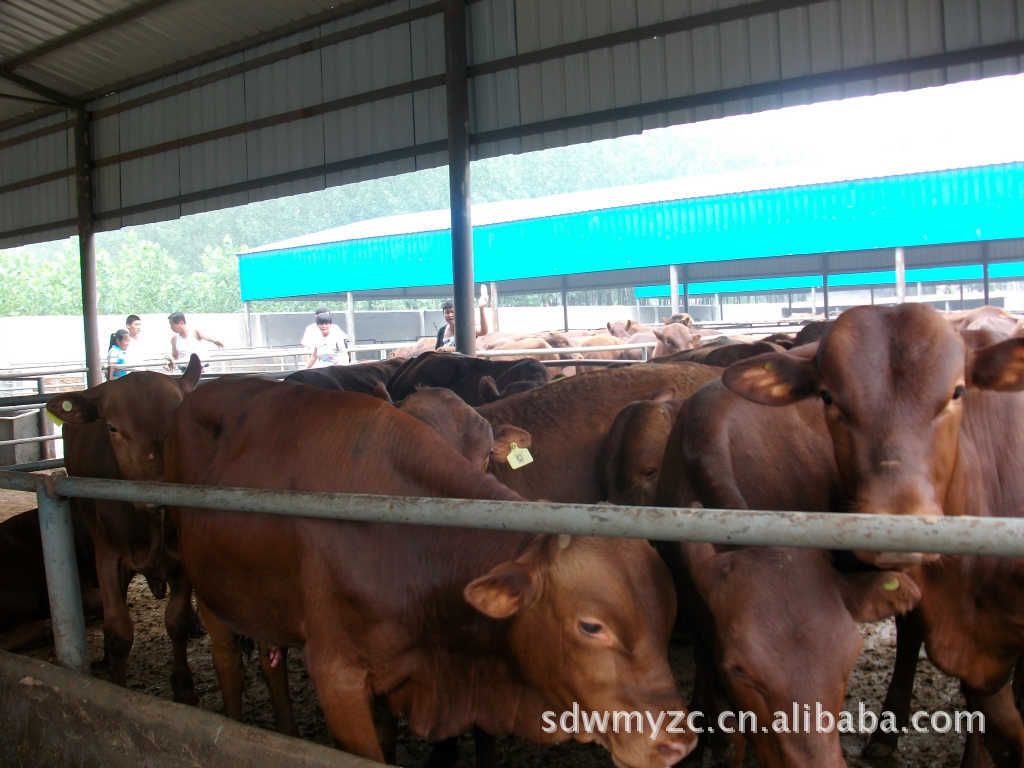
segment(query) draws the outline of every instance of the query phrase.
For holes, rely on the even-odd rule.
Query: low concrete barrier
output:
[[[0,651],[0,765],[16,768],[64,768],[68,766],[101,766],[113,768],[238,768],[291,767],[318,768],[381,768],[381,764],[319,745],[242,724],[216,714],[148,696],[30,658]]]

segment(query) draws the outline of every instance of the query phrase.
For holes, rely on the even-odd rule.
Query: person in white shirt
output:
[[[331,312],[325,307],[319,307],[315,313],[315,322],[306,328],[301,341],[302,346],[310,350],[306,368],[316,368],[337,365],[345,365],[349,363],[349,335],[332,322]]]
[[[191,354],[195,353],[202,359],[203,342],[209,342],[222,349],[225,345],[220,341],[203,333],[197,329],[188,327],[184,312],[175,312],[168,316],[169,326],[173,333],[170,342],[171,352],[170,356],[171,362],[170,368],[173,372],[175,365],[183,372],[188,365]]]

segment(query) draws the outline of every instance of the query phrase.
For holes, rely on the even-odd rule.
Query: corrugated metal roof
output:
[[[94,98],[110,88],[150,72],[167,68],[195,57],[327,11],[355,4],[354,0],[215,0],[17,0],[6,0],[0,4],[0,67],[74,99]],[[39,105],[0,98],[0,122],[36,111]],[[135,14],[134,23],[115,23],[118,19]],[[3,90],[10,92],[5,81]]]
[[[494,218],[474,217],[475,276],[479,282],[532,280],[619,270],[820,253],[1024,238],[1024,162],[711,196],[662,200],[589,210],[578,207],[560,211],[542,201],[528,201],[540,217],[520,217],[525,203],[505,204],[516,216],[501,215],[501,204],[485,208]],[[392,219],[341,228],[348,239],[287,241],[273,248],[239,254],[242,300],[445,286],[451,284],[450,231],[434,227],[423,231],[407,225],[416,217],[398,217],[403,225],[396,234]],[[536,290],[553,290],[558,284],[550,281]],[[419,219],[437,224],[431,213]],[[843,271],[835,264],[829,272]]]

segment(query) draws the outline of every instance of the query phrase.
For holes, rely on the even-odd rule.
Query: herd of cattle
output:
[[[766,723],[798,703],[841,712],[848,677],[862,646],[856,624],[897,616],[899,652],[885,706],[905,725],[920,645],[938,668],[961,681],[968,708],[986,714],[987,733],[966,738],[963,766],[1024,766],[1024,729],[1012,676],[1024,648],[1024,561],[1004,558],[737,547],[402,526],[78,500],[74,511],[84,535],[82,568],[93,568],[102,604],[105,657],[113,681],[124,685],[133,635],[125,597],[131,575],[142,572],[157,596],[169,585],[165,624],[173,646],[174,699],[195,702],[186,644],[197,628],[191,595],[210,639],[226,714],[240,718],[243,681],[238,638],[255,638],[279,729],[295,733],[284,661],[289,649],[301,649],[329,729],[342,749],[379,760],[393,760],[397,717],[421,738],[440,743],[431,765],[446,764],[451,739],[461,733],[514,734],[542,743],[571,737],[542,730],[542,712],[572,709],[656,713],[684,709],[666,654],[673,627],[692,635],[698,675],[690,706],[704,713],[747,710]],[[61,421],[69,474],[225,486],[436,497],[928,515],[1021,516],[1024,510],[1024,335],[1015,319],[994,308],[944,315],[922,304],[853,308],[797,337],[704,343],[684,324],[650,333],[684,335],[683,348],[647,362],[556,378],[533,358],[499,361],[429,351],[414,357],[300,372],[281,382],[245,375],[200,383],[197,358],[180,379],[145,371],[50,400],[46,409]],[[769,729],[711,744],[734,767],[752,750],[760,766],[844,767],[838,733],[778,733]],[[624,768],[674,766],[696,750],[696,733],[576,735],[597,741]],[[34,602],[11,579],[2,598],[29,616]],[[881,757],[897,749],[896,735],[877,733],[868,749]],[[529,448],[535,461],[515,470],[507,462],[512,445]],[[482,749],[478,766],[494,758]]]

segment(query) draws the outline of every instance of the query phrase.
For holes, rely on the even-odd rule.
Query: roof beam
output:
[[[320,25],[326,22],[352,15],[393,1],[391,0],[352,0],[329,10],[284,25],[246,39],[224,45],[220,47],[141,74],[117,83],[107,85],[84,95],[83,100],[88,101],[113,92],[118,92],[196,67]]]
[[[177,1],[178,0],[146,0],[121,11],[101,18],[89,24],[84,25],[15,56],[0,62],[0,74],[6,74],[27,63],[59,49],[66,47],[92,35],[120,26],[148,13],[158,7]]]
[[[10,72],[0,72],[0,77],[10,81],[33,93],[37,94],[55,105],[75,109],[83,108],[84,103],[67,95],[42,85],[20,75]]]

